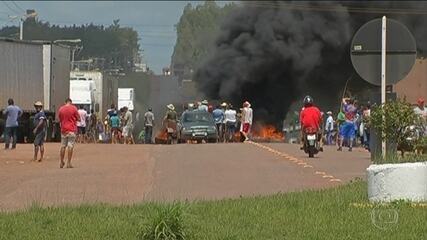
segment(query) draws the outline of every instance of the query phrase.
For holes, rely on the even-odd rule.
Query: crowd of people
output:
[[[58,113],[61,134],[60,167],[72,168],[71,161],[75,142],[83,143],[91,141],[95,142],[99,141],[117,143],[131,144],[135,143],[133,132],[134,124],[133,115],[126,106],[118,110],[113,103],[104,120],[99,119],[92,109],[89,115],[83,106],[76,107],[68,97],[64,105],[59,108]],[[315,106],[313,98],[307,96],[304,100],[304,106],[301,111],[300,116],[301,130],[304,137],[304,128],[313,128],[320,133],[324,133],[324,144],[329,145],[337,144],[337,151],[341,151],[345,145],[350,152],[357,143],[369,150],[370,140],[370,132],[369,119],[371,112],[371,104],[359,105],[354,99],[348,98],[342,99],[342,108],[335,118],[331,111],[327,112],[326,120],[323,124],[323,113]],[[237,128],[243,141],[248,141],[253,121],[253,111],[249,102],[245,101],[239,111],[235,110],[232,104],[226,102],[214,106],[205,100],[200,102],[190,103],[184,106],[184,113],[190,111],[205,111],[211,113],[218,133],[218,141],[223,142],[234,142]],[[42,162],[44,155],[44,142],[46,138],[46,129],[47,121],[42,102],[37,101],[33,104],[36,112],[33,119],[34,153],[33,161]],[[3,113],[6,117],[4,136],[5,136],[5,149],[16,149],[18,126],[18,120],[24,112],[15,104],[13,99],[8,99],[8,105]],[[138,138],[143,135],[143,143],[153,143],[153,130],[155,119],[151,108],[144,114],[143,127]],[[163,122],[176,124],[178,120],[178,115],[173,105],[169,103]],[[424,99],[419,98],[413,111],[427,122],[427,110]],[[139,121],[139,113],[136,113],[136,120]],[[64,161],[67,150],[67,162]]]
[[[251,129],[253,118],[253,111],[249,102],[245,101],[240,109],[240,112],[237,112],[232,104],[224,102],[217,105],[210,104],[206,99],[200,102],[190,103],[184,106],[183,114],[190,111],[202,111],[211,113],[218,133],[218,142],[231,142],[235,141],[236,129],[239,129],[243,141],[249,140],[249,136]],[[164,123],[167,127],[176,128],[176,124],[178,120],[178,116],[173,105],[169,103],[168,108],[164,118]],[[146,119],[144,123],[148,123]]]
[[[323,117],[323,113],[316,107],[314,105],[313,99],[308,95],[304,100],[304,106],[300,114],[300,119],[302,134],[303,135],[304,128],[311,127],[316,129],[320,132],[325,134],[321,137],[323,143],[327,145],[337,145],[337,150],[342,151],[344,146],[348,147],[348,151],[352,151],[353,147],[357,145],[362,146],[370,152],[370,139],[371,132],[369,119],[371,114],[371,105],[369,102],[359,105],[357,101],[351,98],[342,98],[342,106],[335,119],[332,111],[326,111],[326,120],[322,127]],[[415,113],[423,118],[426,124],[427,122],[427,111],[424,99],[421,98],[417,100],[417,105],[414,109]],[[427,130],[427,124],[425,128]]]

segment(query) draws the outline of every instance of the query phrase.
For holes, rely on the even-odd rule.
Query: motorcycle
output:
[[[304,152],[308,154],[309,156],[309,158],[313,158],[316,153],[317,155],[320,150],[320,143],[318,138],[318,134],[315,128],[306,128],[304,131],[305,135],[304,140],[304,146],[303,148]]]

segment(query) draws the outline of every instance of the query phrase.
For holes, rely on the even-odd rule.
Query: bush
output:
[[[369,121],[369,123],[376,132],[381,133],[379,136],[380,140],[385,140],[395,146],[402,152],[402,158],[399,159],[395,151],[389,152],[384,160],[381,156],[374,160],[375,163],[402,162],[402,161],[409,162],[413,160],[404,158],[403,153],[406,151],[412,151],[422,138],[414,138],[413,131],[409,131],[409,126],[414,126],[419,129],[423,128],[422,120],[414,111],[412,106],[404,100],[390,101],[380,106],[373,107]],[[411,141],[407,140],[411,138],[413,139]]]
[[[137,237],[142,240],[183,240],[188,239],[184,228],[183,219],[183,210],[181,204],[171,204],[159,208],[157,215],[152,221],[144,226],[143,227]]]

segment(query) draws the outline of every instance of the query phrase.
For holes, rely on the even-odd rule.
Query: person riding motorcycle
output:
[[[306,135],[306,131],[304,131],[308,128],[312,128],[316,131],[318,136],[316,140],[321,142],[322,136],[321,130],[322,118],[320,110],[313,104],[314,102],[313,98],[309,96],[306,96],[303,101],[304,106],[301,111],[300,114],[301,133],[303,146],[301,148],[302,151],[304,148],[304,142]],[[319,151],[323,151],[323,148],[321,143]]]

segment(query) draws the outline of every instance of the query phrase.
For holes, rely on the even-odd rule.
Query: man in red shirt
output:
[[[59,116],[61,131],[61,139],[60,160],[61,160],[60,164],[60,168],[63,168],[65,164],[64,160],[66,148],[68,147],[68,151],[67,168],[72,168],[71,161],[73,153],[73,149],[76,138],[77,127],[77,123],[80,119],[77,108],[72,104],[72,100],[69,98],[67,98],[64,105],[59,109]]]
[[[322,136],[320,131],[320,127],[322,122],[322,116],[320,111],[317,107],[313,105],[313,100],[310,96],[306,96],[304,99],[304,106],[301,111],[300,114],[301,134],[302,138],[302,142],[304,143],[305,133],[305,129],[310,128],[311,128],[316,132],[318,133],[318,140],[320,141]],[[322,145],[321,143],[320,151],[323,151]]]

